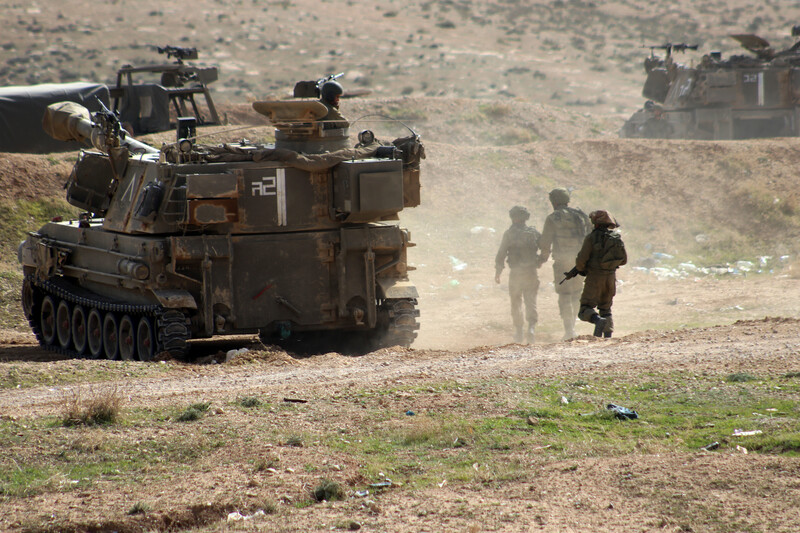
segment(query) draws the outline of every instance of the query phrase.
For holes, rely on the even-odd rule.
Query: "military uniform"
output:
[[[541,264],[547,261],[552,249],[554,281],[555,290],[558,295],[559,310],[564,326],[564,339],[575,337],[574,324],[579,311],[580,296],[583,286],[580,279],[570,279],[560,283],[565,273],[574,266],[574,260],[583,243],[584,238],[591,230],[590,218],[580,209],[568,207],[569,195],[567,189],[555,189],[549,194],[554,210],[545,220],[539,245],[541,252]]]
[[[507,261],[510,270],[509,279],[509,289],[512,319],[515,331],[514,338],[515,342],[522,342],[522,331],[524,323],[522,309],[523,301],[525,308],[525,314],[524,319],[528,321],[527,342],[533,342],[534,329],[538,319],[536,301],[539,285],[537,270],[539,265],[538,254],[538,247],[540,235],[536,229],[525,224],[523,219],[520,223],[517,219],[504,234],[501,244],[495,259],[496,271],[496,280],[499,284],[499,277]],[[514,221],[514,209],[511,214]],[[527,210],[523,211],[528,217]]]
[[[323,123],[323,129],[330,129],[345,128],[349,127],[349,121],[343,116],[338,108],[323,100],[319,100],[325,106],[328,111],[326,115],[319,120]]]
[[[580,310],[578,316],[581,320],[595,324],[595,336],[610,337],[614,329],[611,309],[616,290],[616,271],[618,267],[627,263],[627,255],[618,234],[612,230],[618,226],[605,211],[594,211],[590,216],[596,228],[586,237],[576,259],[575,266],[579,272],[586,275],[583,291],[580,298]],[[609,239],[618,239],[618,247],[613,250],[616,255],[612,258],[608,257],[610,246]]]

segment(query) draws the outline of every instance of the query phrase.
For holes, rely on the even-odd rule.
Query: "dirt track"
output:
[[[797,339],[798,320],[776,318],[757,321],[742,321],[732,325],[672,332],[647,331],[609,340],[582,336],[571,341],[540,345],[511,345],[476,348],[466,351],[449,351],[402,349],[385,349],[362,356],[346,356],[334,353],[296,360],[279,352],[262,356],[268,364],[267,368],[235,365],[188,365],[173,363],[174,369],[161,378],[127,379],[116,383],[131,407],[169,404],[201,396],[207,399],[217,399],[233,395],[263,393],[278,396],[294,390],[307,397],[325,396],[327,391],[349,387],[388,386],[397,381],[413,379],[421,385],[428,381],[440,381],[443,374],[454,380],[492,379],[497,377],[566,376],[596,375],[607,372],[636,374],[645,370],[654,371],[676,370],[688,372],[730,373],[740,371],[776,374],[800,370],[800,343]],[[35,417],[54,414],[62,407],[64,392],[75,386],[66,386],[0,391],[0,412],[14,417]],[[50,363],[53,373],[68,371],[76,361],[58,361]],[[92,363],[102,367],[124,364],[100,361]],[[26,358],[39,351],[32,348],[20,355]]]

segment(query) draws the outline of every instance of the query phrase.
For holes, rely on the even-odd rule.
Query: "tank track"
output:
[[[48,280],[38,280],[32,275],[27,275],[23,282],[23,307],[30,326],[40,345],[47,350],[71,357],[78,358],[91,356],[79,354],[75,349],[60,346],[58,342],[49,343],[45,340],[40,323],[41,306],[46,296],[51,296],[57,303],[63,300],[74,306],[79,305],[87,311],[95,309],[103,313],[113,313],[117,315],[127,315],[134,319],[149,317],[154,321],[156,345],[153,350],[153,356],[166,351],[174,358],[185,359],[188,353],[190,332],[186,315],[181,311],[173,309],[166,309],[157,304],[137,304],[123,303],[108,299],[84,289],[75,286],[62,278],[52,278]],[[31,290],[31,302],[30,309],[25,309],[26,290]]]
[[[417,336],[417,331],[420,327],[417,318],[421,314],[416,307],[417,299],[386,299],[379,308],[379,312],[383,317],[384,321],[382,335],[376,340],[379,345],[384,347],[397,346],[409,347]]]

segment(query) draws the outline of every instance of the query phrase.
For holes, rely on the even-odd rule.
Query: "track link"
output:
[[[409,347],[417,336],[417,331],[420,326],[416,318],[420,316],[420,311],[416,308],[417,299],[386,299],[379,308],[379,313],[383,316],[384,324],[380,338],[376,339],[381,346],[400,346]]]
[[[43,333],[40,315],[43,301],[49,295],[57,302],[64,301],[72,306],[79,305],[87,311],[95,309],[104,314],[112,313],[118,316],[128,315],[137,322],[142,317],[149,317],[155,324],[153,356],[166,351],[174,358],[185,359],[188,353],[190,333],[187,317],[183,312],[173,309],[166,309],[156,304],[133,304],[114,301],[73,285],[63,278],[52,278],[48,280],[37,280],[32,274],[24,278],[22,293],[23,308],[32,330],[41,346],[48,350],[71,357],[86,357],[70,347],[65,348],[57,342],[48,342]]]

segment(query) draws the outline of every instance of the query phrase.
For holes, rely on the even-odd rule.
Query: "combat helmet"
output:
[[[570,195],[569,191],[565,188],[558,187],[550,191],[549,196],[550,201],[553,206],[566,205],[570,202]]]
[[[333,80],[331,80],[324,83],[320,89],[321,99],[326,102],[333,103],[335,97],[342,95],[344,91],[343,86],[339,83]]]
[[[509,215],[512,220],[516,218],[521,218],[526,221],[530,218],[530,214],[527,208],[522,206],[516,205],[509,210]]]

